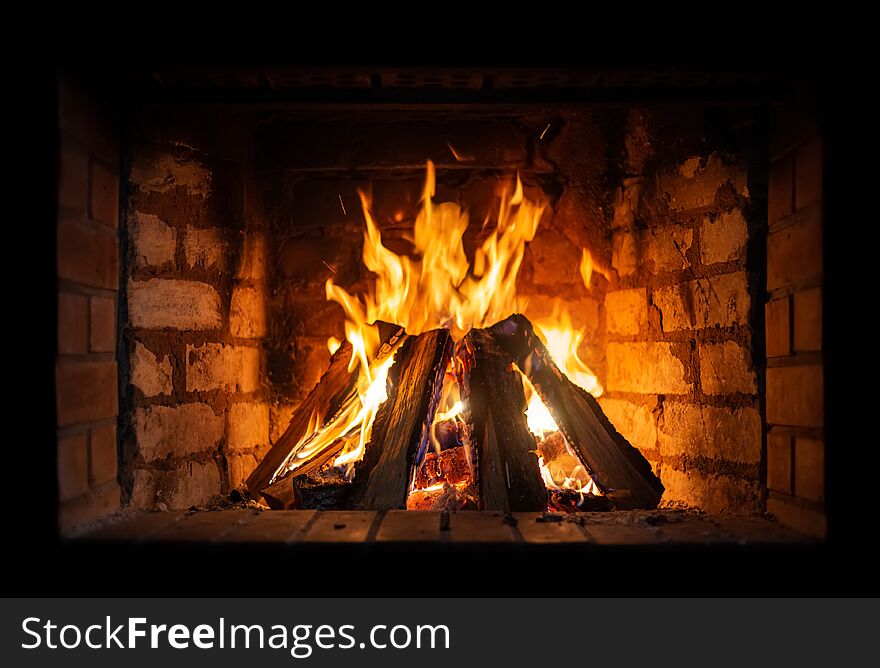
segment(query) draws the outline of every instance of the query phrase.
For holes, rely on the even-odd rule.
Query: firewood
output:
[[[567,453],[565,437],[558,431],[552,433],[538,443],[538,452],[543,458],[545,464],[552,462],[562,455]]]
[[[343,506],[351,487],[351,483],[335,468],[331,467],[320,472],[304,475],[293,475],[292,486],[296,499],[296,508],[301,509],[328,510],[339,508]]]
[[[350,507],[373,510],[402,509],[406,507],[406,498],[413,469],[418,462],[418,453],[425,451],[430,440],[429,430],[437,407],[447,364],[453,348],[451,338],[447,330],[437,329],[407,339],[398,350],[388,377],[388,397],[378,410],[364,458],[356,467],[350,499]]]
[[[280,437],[248,478],[246,482],[249,491],[254,498],[258,499],[264,490],[273,482],[276,475],[287,460],[292,449],[300,442],[315,414],[323,422],[337,413],[346,401],[353,400],[359,371],[356,367],[352,372],[348,368],[352,354],[352,345],[346,340],[332,357],[328,370],[324,373],[318,383],[295,411],[284,434]],[[404,333],[402,328],[384,323],[376,323],[384,349],[394,345]]]
[[[471,466],[465,445],[447,449],[440,452],[428,452],[418,468],[414,484],[417,489],[425,488],[443,482],[455,484],[472,480],[473,475]]]
[[[568,442],[586,467],[591,477],[601,491],[610,498],[614,506],[622,509],[656,508],[665,489],[643,455],[626,440],[612,425],[593,396],[570,381],[559,369],[525,317],[519,314],[515,314],[491,327],[489,331],[494,341],[508,353],[533,384]]]
[[[292,482],[292,477],[287,476],[276,481],[272,484],[260,491],[260,494],[271,510],[282,510],[293,509],[297,507],[294,488]]]
[[[462,396],[469,408],[467,415],[469,438],[476,454],[476,473],[479,485],[481,507],[485,510],[493,510],[505,512],[546,510],[548,496],[541,476],[536,452],[537,443],[528,428],[525,414],[526,402],[521,377],[511,367],[510,355],[496,345],[488,330],[471,330],[458,345],[456,356],[459,362]]]

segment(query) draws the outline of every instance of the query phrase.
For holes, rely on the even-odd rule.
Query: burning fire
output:
[[[470,222],[467,212],[454,202],[435,203],[435,168],[429,160],[421,204],[413,229],[414,257],[398,255],[384,246],[366,193],[359,193],[366,226],[361,260],[376,279],[364,294],[354,296],[329,278],[325,286],[327,299],[339,303],[345,312],[345,336],[353,348],[350,370],[358,369],[357,394],[325,425],[318,424],[317,416],[287,462],[276,475],[296,469],[299,464],[324,451],[338,452],[333,462],[350,477],[354,463],[362,457],[378,407],[387,399],[386,384],[394,353],[377,358],[380,343],[377,320],[401,325],[410,336],[436,328],[447,328],[457,341],[473,328],[487,327],[511,314],[525,310],[526,300],[517,297],[516,281],[527,243],[534,238],[545,205],[526,200],[520,179],[501,191],[496,224],[476,250],[471,264],[467,258],[462,240]],[[577,354],[584,333],[575,330],[567,311],[558,304],[551,318],[533,323],[556,363],[573,381],[597,397],[603,391],[595,376]],[[460,421],[463,407],[456,382],[446,382],[430,436],[438,454],[441,447],[433,430],[443,421]],[[529,427],[539,439],[558,430],[553,418],[527,380]],[[568,473],[561,479],[542,463],[542,473],[548,486],[585,489],[592,483],[585,471]],[[579,270],[587,286],[595,268],[589,253],[585,250]],[[326,342],[332,354],[342,343],[333,337]],[[491,228],[487,219],[482,230]]]

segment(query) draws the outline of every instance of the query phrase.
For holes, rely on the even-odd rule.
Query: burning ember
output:
[[[473,330],[483,330],[526,308],[526,300],[516,296],[516,281],[527,243],[534,238],[545,205],[527,200],[520,179],[502,190],[494,229],[488,219],[481,224],[486,236],[469,263],[462,240],[470,222],[467,211],[454,202],[434,203],[435,175],[433,163],[428,162],[422,201],[413,229],[414,257],[398,255],[384,246],[366,194],[359,192],[366,226],[362,258],[364,265],[376,278],[365,294],[352,295],[330,278],[326,284],[326,297],[344,308],[346,344],[332,337],[326,345],[335,354],[343,344],[351,347],[346,369],[332,372],[354,376],[352,388],[330,414],[315,407],[285,459],[269,478],[270,484],[291,476],[313,485],[322,472],[346,483],[356,477],[372,435],[379,409],[389,399],[389,390],[398,379],[393,368],[403,342],[432,331],[448,331],[446,349],[456,352],[445,357],[433,389],[427,392],[429,421],[422,429],[408,476],[406,508],[455,510],[481,507],[476,482],[480,475],[469,427],[468,394],[462,390],[470,369],[459,351],[475,352],[463,338]],[[535,447],[530,449],[554,509],[577,509],[586,497],[602,493],[531,381],[531,356],[521,366],[507,365],[521,378],[527,404],[524,410]],[[535,331],[556,367],[574,384],[597,398],[603,392],[600,383],[576,352],[585,332],[576,330],[566,309],[558,301],[550,318],[533,323]],[[588,251],[584,250],[579,270],[586,286],[596,268]],[[381,323],[393,324],[398,333],[390,337],[383,335]],[[511,489],[510,463],[505,462],[504,474]]]

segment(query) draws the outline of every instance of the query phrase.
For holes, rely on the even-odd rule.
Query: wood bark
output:
[[[468,407],[468,429],[470,442],[476,453],[476,473],[479,484],[481,507],[485,510],[508,512],[547,510],[548,495],[540,473],[536,451],[537,443],[528,428],[525,414],[526,402],[521,377],[512,367],[510,355],[497,346],[489,330],[471,330],[459,344],[457,352],[460,368],[460,380],[463,397]]]
[[[490,328],[492,339],[508,353],[533,384],[564,435],[588,470],[594,482],[617,508],[656,508],[665,489],[652,470],[649,462],[612,425],[593,396],[570,381],[554,363],[545,346],[536,335],[530,322],[522,315],[516,314]]]
[[[375,510],[402,509],[406,507],[406,499],[413,469],[419,452],[424,452],[429,438],[429,429],[439,401],[446,368],[453,349],[452,341],[447,329],[437,329],[407,339],[398,351],[388,378],[388,397],[378,410],[364,458],[356,468],[350,500],[352,508]]]
[[[318,415],[322,423],[335,414],[345,402],[353,398],[359,373],[358,367],[350,371],[348,367],[352,354],[352,345],[346,340],[332,357],[329,367],[307,397],[294,412],[285,432],[276,442],[247,479],[246,484],[251,495],[256,499],[260,497],[263,489],[269,487],[279,470],[287,460],[292,450],[300,441],[307,430],[313,415]],[[404,335],[402,328],[377,322],[383,346],[393,346],[400,337]]]

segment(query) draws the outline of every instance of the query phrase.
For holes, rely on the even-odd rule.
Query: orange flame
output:
[[[513,188],[503,187],[497,212],[497,223],[475,251],[473,262],[469,264],[462,241],[469,224],[469,214],[454,202],[435,203],[435,168],[429,160],[421,203],[413,228],[414,257],[398,255],[384,246],[368,194],[359,191],[365,226],[362,262],[375,278],[364,294],[353,295],[329,278],[325,285],[326,298],[341,305],[345,314],[345,337],[353,347],[350,370],[359,369],[356,395],[327,425],[312,425],[281,472],[293,470],[305,459],[345,441],[333,465],[344,467],[349,476],[354,463],[362,457],[378,407],[387,399],[386,381],[394,355],[389,353],[377,360],[380,341],[376,322],[381,320],[401,326],[412,336],[436,328],[447,328],[457,341],[472,328],[488,327],[513,313],[524,311],[526,301],[517,297],[516,279],[523,260],[526,244],[534,238],[545,204],[526,200],[519,176]],[[576,354],[584,333],[574,330],[568,312],[559,305],[550,319],[533,323],[557,364],[573,381],[597,396],[603,391],[595,376]],[[464,409],[456,391],[445,394],[435,421],[450,419]],[[528,411],[530,424],[539,417],[539,404],[553,425],[546,425],[548,432],[558,430],[536,393],[532,392]],[[594,268],[590,254],[584,250],[580,270],[586,285]],[[327,345],[331,353],[338,349],[340,341],[331,337]]]

